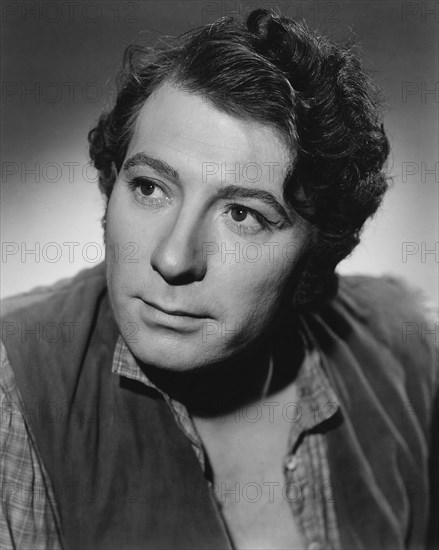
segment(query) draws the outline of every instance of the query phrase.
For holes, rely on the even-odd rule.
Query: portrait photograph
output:
[[[6,550],[439,550],[439,77],[439,5],[436,1],[361,0],[237,1],[163,0],[95,0],[91,1],[1,0],[1,137],[0,548]]]

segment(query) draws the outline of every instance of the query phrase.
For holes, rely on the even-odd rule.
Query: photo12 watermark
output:
[[[402,258],[402,263],[412,262],[419,263],[439,263],[439,242],[428,243],[423,241],[421,242],[403,242],[401,246]]]
[[[439,23],[439,3],[435,0],[417,1],[401,2],[401,19],[403,23]]]
[[[2,24],[7,25],[13,23],[17,23],[33,25],[40,24],[56,25],[62,23],[73,25],[95,24],[100,22],[107,23],[135,23],[140,21],[142,2],[128,1],[88,1],[84,2],[64,0],[58,1],[4,1],[0,3]]]
[[[17,184],[57,184],[92,183],[97,185],[98,179],[97,172],[93,165],[89,162],[82,163],[78,161],[61,161],[31,162],[3,161],[1,164],[1,181],[4,185],[8,183]]]
[[[423,103],[431,102],[434,103],[439,103],[439,82],[428,82],[423,81],[419,82],[402,82],[402,103],[414,103],[416,102]]]
[[[439,184],[439,162],[429,165],[425,162],[403,161],[401,167],[401,179],[402,183],[421,183],[423,184],[432,183]]]
[[[53,81],[35,81],[31,82],[19,81],[3,80],[1,84],[1,100],[3,105],[20,104],[42,104],[46,103],[51,104],[97,104],[104,100],[109,103],[113,102],[116,97],[116,89],[105,86],[98,82],[91,82],[65,81],[61,82]]]
[[[19,242],[11,241],[3,241],[1,244],[1,262],[5,264],[12,261],[16,262],[18,260],[22,263],[47,263],[54,264],[65,261],[69,263],[84,262],[88,264],[96,264],[101,262],[105,259],[109,264],[130,263],[138,263],[140,248],[137,242],[131,241],[122,243],[117,241],[113,242],[106,247],[98,242],[93,241],[82,243],[78,241],[68,241],[58,242],[54,241],[44,242],[37,241],[33,242],[23,241]]]

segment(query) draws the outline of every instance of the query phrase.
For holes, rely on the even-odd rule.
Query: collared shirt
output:
[[[333,502],[325,436],[318,428],[339,409],[339,401],[322,368],[318,351],[312,346],[311,341],[305,337],[305,356],[296,379],[299,396],[297,403],[291,403],[282,413],[291,423],[287,454],[279,459],[285,474],[285,487],[269,488],[279,492],[276,496],[270,492],[270,498],[283,498],[287,500],[300,527],[308,549],[331,548],[336,549],[340,547],[338,529]],[[47,549],[57,550],[63,547],[57,527],[59,523],[56,503],[49,479],[27,425],[24,410],[5,348],[1,343],[0,390],[0,410],[2,415],[0,427],[1,448],[0,469],[3,499],[0,517],[0,547],[5,550],[12,549],[26,550]],[[190,442],[204,472],[206,464],[205,450],[192,420],[185,406],[171,398],[152,383],[140,368],[123,340],[119,335],[113,358],[112,373],[139,381],[161,393],[171,410],[177,423]],[[221,497],[216,490],[212,490],[213,495],[221,506]]]

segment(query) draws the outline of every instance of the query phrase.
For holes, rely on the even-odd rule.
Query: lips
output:
[[[191,311],[187,311],[182,309],[168,309],[153,302],[142,299],[146,304],[151,306],[155,308],[160,311],[169,315],[187,317],[198,318],[202,319],[207,317],[209,315],[196,313]]]

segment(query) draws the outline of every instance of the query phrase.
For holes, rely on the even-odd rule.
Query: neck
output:
[[[224,416],[248,405],[279,391],[294,380],[303,358],[303,347],[297,324],[290,320],[283,323],[277,323],[274,331],[260,340],[250,349],[229,359],[204,367],[188,371],[170,371],[143,364],[141,366],[147,376],[154,384],[171,397],[184,404],[191,414],[209,418]],[[273,369],[270,377],[270,354],[273,358]],[[264,389],[268,391],[264,397]]]

